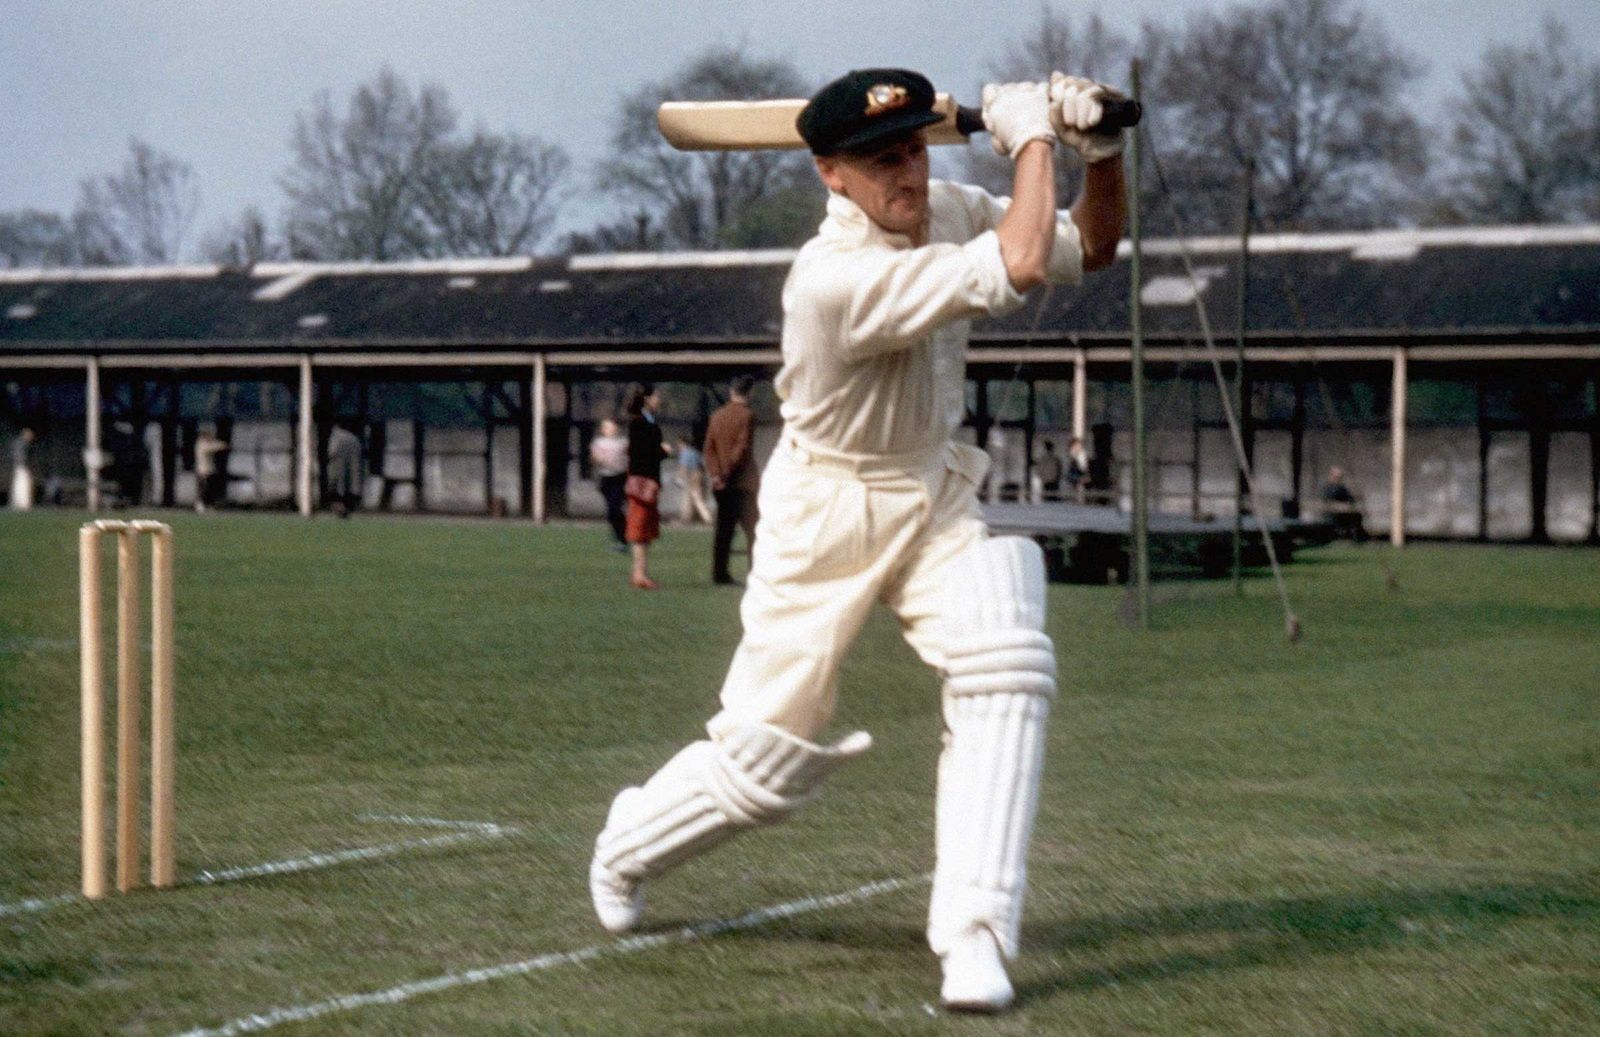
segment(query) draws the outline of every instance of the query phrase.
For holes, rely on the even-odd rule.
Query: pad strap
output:
[[[866,732],[855,732],[832,746],[815,744],[770,725],[738,725],[714,741],[697,741],[678,753],[642,787],[628,788],[618,795],[596,848],[596,860],[621,876],[634,880],[657,876],[681,862],[713,847],[741,829],[778,822],[813,798],[825,778],[846,761],[866,751],[872,743]]]

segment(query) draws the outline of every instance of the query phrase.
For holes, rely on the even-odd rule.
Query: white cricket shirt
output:
[[[786,430],[804,442],[845,454],[927,456],[944,446],[964,416],[964,368],[971,318],[1012,312],[1023,300],[1010,284],[994,231],[1010,202],[973,187],[931,180],[929,244],[915,248],[908,237],[879,228],[852,200],[831,193],[819,232],[799,252],[783,289],[782,367],[775,382]],[[1077,284],[1082,278],[1082,247],[1076,227],[1065,211],[1060,213],[1048,273],[1051,282]]]

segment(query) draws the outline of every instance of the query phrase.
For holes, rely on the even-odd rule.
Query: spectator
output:
[[[135,508],[142,503],[144,479],[149,464],[142,437],[136,433],[132,421],[114,421],[107,436],[108,473],[116,488],[117,505]]]
[[[33,508],[35,479],[30,460],[30,452],[37,435],[32,427],[24,426],[11,442],[12,475],[10,487],[9,506],[14,510],[25,511]]]
[[[1043,453],[1038,462],[1038,477],[1043,498],[1056,499],[1060,493],[1063,472],[1062,459],[1056,454],[1054,443],[1044,439],[1042,446]]]
[[[209,427],[199,432],[194,445],[194,469],[196,477],[196,511],[202,513],[220,505],[226,493],[227,474],[218,463],[218,455],[228,448],[228,443],[217,436]]]
[[[1087,477],[1083,484],[1081,496],[1093,503],[1102,504],[1112,504],[1116,502],[1114,479],[1114,460],[1113,453],[1114,431],[1112,424],[1102,422],[1092,426],[1091,433],[1094,444],[1094,453],[1086,467]]]
[[[648,575],[648,548],[660,535],[659,499],[662,457],[671,455],[671,448],[665,443],[656,418],[661,402],[659,391],[650,383],[635,383],[629,388],[626,410],[630,417],[628,433],[628,476],[625,486],[627,501],[626,535],[633,554],[631,585],[638,589],[653,590],[659,585]]]
[[[702,452],[694,447],[691,437],[686,435],[679,438],[677,447],[678,483],[684,490],[680,513],[680,521],[687,525],[697,520],[706,523],[712,522],[712,513],[706,495],[706,475]]]
[[[1076,492],[1083,488],[1089,477],[1089,458],[1081,436],[1073,436],[1069,441],[1067,455],[1067,465],[1065,477],[1068,488]]]
[[[712,414],[706,434],[705,465],[717,503],[716,525],[713,544],[712,577],[714,584],[735,585],[729,566],[735,526],[743,528],[747,545],[752,554],[758,516],[757,500],[760,484],[760,472],[752,453],[754,417],[748,402],[753,383],[749,376],[738,376],[731,381],[728,402]]]
[[[597,435],[590,441],[589,458],[599,491],[605,503],[606,517],[614,539],[614,549],[620,552],[628,551],[625,520],[625,485],[628,473],[628,441],[621,433],[620,427],[615,420],[608,418],[600,420]]]
[[[359,436],[342,424],[336,424],[330,431],[327,448],[327,492],[334,511],[339,517],[347,519],[360,504],[362,487],[361,466],[362,445]]]
[[[1363,516],[1357,499],[1345,482],[1343,469],[1338,466],[1331,466],[1326,480],[1320,491],[1324,514],[1333,522],[1336,535],[1361,542],[1366,539]]]

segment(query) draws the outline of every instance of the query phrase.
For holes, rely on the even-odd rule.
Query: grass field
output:
[[[847,666],[839,726],[870,729],[879,744],[791,823],[739,839],[652,887],[653,941],[619,943],[591,921],[583,870],[608,799],[699,733],[738,635],[736,594],[708,584],[706,534],[670,531],[659,552],[660,593],[633,592],[597,528],[410,521],[177,516],[180,889],[79,901],[75,514],[0,515],[0,1035],[247,1032],[246,1017],[286,1034],[1365,1034],[1564,1033],[1600,1031],[1600,551],[1409,547],[1388,590],[1377,547],[1312,551],[1287,571],[1307,637],[1286,646],[1270,584],[1186,583],[1159,596],[1156,632],[1138,635],[1118,621],[1119,589],[1052,586],[1052,620],[1065,678],[1052,729],[1015,1012],[996,1019],[948,1018],[934,1011],[938,967],[922,942],[938,723],[936,684],[880,615]],[[728,931],[681,930],[724,918]]]

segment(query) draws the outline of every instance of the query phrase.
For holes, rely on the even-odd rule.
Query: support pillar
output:
[[[1395,547],[1403,547],[1405,543],[1405,477],[1407,409],[1407,357],[1403,348],[1396,348],[1393,355],[1392,405],[1391,412],[1391,519],[1390,540]]]
[[[315,445],[313,418],[314,394],[311,356],[306,354],[301,357],[299,367],[299,398],[296,481],[296,495],[299,513],[305,517],[311,517],[314,508],[313,489],[313,452]]]
[[[1484,378],[1480,375],[1475,381],[1477,412],[1478,462],[1479,473],[1477,526],[1479,540],[1487,540],[1489,535],[1489,462],[1491,443],[1491,435],[1488,427],[1486,393]]]
[[[1088,432],[1086,420],[1087,400],[1087,355],[1086,350],[1079,348],[1074,359],[1074,371],[1072,403],[1072,435],[1087,445]]]
[[[1590,493],[1591,523],[1588,537],[1589,543],[1600,543],[1600,367],[1591,376],[1591,408],[1589,437],[1590,449]]]
[[[102,506],[102,475],[103,467],[102,444],[102,409],[100,363],[97,357],[89,357],[86,367],[86,419],[84,460],[86,472],[86,507],[91,512],[98,512]]]
[[[542,524],[547,521],[547,466],[546,444],[547,402],[546,397],[547,375],[545,359],[542,354],[535,357],[531,374],[532,446],[533,496],[532,506],[534,522]]]

